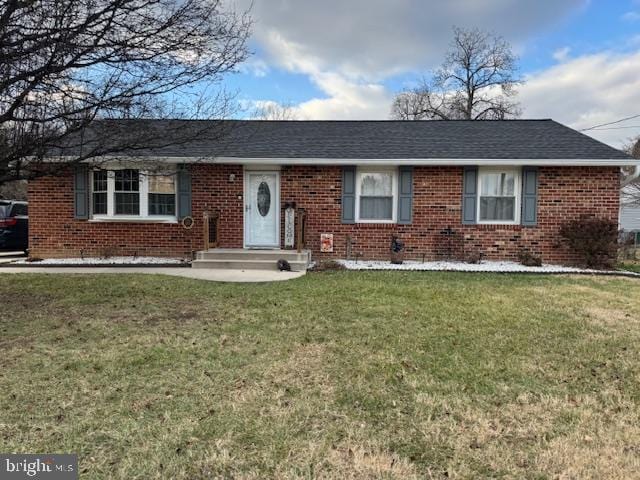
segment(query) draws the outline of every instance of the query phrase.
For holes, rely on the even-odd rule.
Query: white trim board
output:
[[[285,158],[281,159],[265,158],[216,157],[200,159],[200,163],[229,164],[258,164],[262,163],[274,165],[350,165],[377,166],[381,165],[404,166],[420,166],[424,165],[443,166],[463,166],[467,165],[498,166],[512,165],[517,166],[617,166],[639,165],[638,160],[634,159],[627,160],[613,159],[443,159],[439,158],[421,159],[350,159],[306,158]],[[180,162],[186,162],[183,158]]]
[[[640,165],[638,159],[494,159],[460,158],[418,158],[396,159],[382,158],[378,159],[356,158],[285,158],[235,157],[170,157],[162,156],[154,157],[147,156],[143,157],[128,157],[128,161],[137,162],[164,162],[172,164],[190,163],[254,165],[258,168],[262,164],[271,168],[283,165],[351,165],[374,166],[386,165],[399,166],[463,166],[468,165],[491,166],[627,166]],[[106,158],[97,157],[96,159],[86,161],[86,163],[98,163],[105,162]]]
[[[356,170],[355,199],[355,224],[393,224],[397,223],[398,195],[398,170],[395,168],[382,165],[379,165],[378,168],[359,168]],[[368,173],[386,173],[391,175],[392,197],[392,215],[390,219],[364,219],[360,218],[360,210],[362,183],[362,175],[367,174]]]
[[[521,220],[522,194],[521,190],[522,174],[521,169],[515,168],[501,168],[483,167],[478,170],[477,180],[476,211],[476,223],[479,225],[521,225]],[[514,196],[515,201],[514,208],[514,220],[481,220],[481,200],[483,196],[482,187],[482,178],[484,174],[499,173],[504,173],[514,173]]]

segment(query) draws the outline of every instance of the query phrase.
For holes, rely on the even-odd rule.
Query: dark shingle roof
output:
[[[126,129],[131,131],[143,125],[152,125],[155,132],[170,131],[178,125],[184,129],[198,129],[197,137],[175,145],[165,145],[141,151],[137,154],[173,157],[299,158],[340,159],[613,159],[629,160],[627,154],[552,120],[456,121],[252,121],[233,120],[225,121],[125,120]],[[223,125],[227,134],[221,137],[219,132]]]

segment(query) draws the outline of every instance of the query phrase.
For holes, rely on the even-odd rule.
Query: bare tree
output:
[[[17,180],[19,181],[8,182],[4,184],[0,185],[0,199],[19,200],[26,201],[28,197],[27,192],[27,182],[24,180]]]
[[[628,152],[633,158],[638,159],[640,160],[640,137],[638,137],[628,148]]]
[[[151,129],[118,129],[112,119],[184,118],[210,118],[224,115],[229,106],[228,97],[220,87],[221,78],[247,57],[247,44],[251,23],[248,13],[225,9],[221,0],[0,0],[0,179],[0,183],[41,175],[43,162],[57,151],[61,156],[54,163],[47,161],[47,173],[90,158],[175,141],[183,141],[195,131],[158,132]],[[93,142],[85,142],[88,135]]]
[[[517,74],[517,58],[513,53],[510,45],[502,38],[477,29],[467,30],[454,27],[454,39],[441,67],[434,71],[429,79],[423,79],[418,87],[400,92],[394,99],[391,114],[392,118],[403,120],[419,120],[430,119],[440,120],[455,119],[482,120],[501,119],[518,117],[521,112],[518,104],[514,99],[517,93],[516,88],[522,81]]]
[[[635,179],[626,184],[623,183],[622,198],[625,203],[630,203],[640,205],[640,179]],[[640,160],[640,137],[638,137],[623,148],[624,151],[634,158]],[[630,167],[628,168],[623,168],[623,175],[633,175],[636,168]]]
[[[282,121],[293,120],[298,120],[299,117],[292,104],[288,103],[282,104],[271,101],[264,102],[260,102],[252,116],[252,118],[259,120],[278,120]]]

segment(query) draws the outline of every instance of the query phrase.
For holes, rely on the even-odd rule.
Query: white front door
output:
[[[272,248],[279,248],[279,224],[280,220],[279,191],[279,172],[264,172],[246,171],[245,176],[245,214],[244,218],[245,226],[245,247]]]

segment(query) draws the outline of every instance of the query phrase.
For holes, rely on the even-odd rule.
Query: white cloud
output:
[[[565,46],[565,47],[559,49],[553,52],[552,56],[555,60],[559,62],[563,62],[567,60],[569,56],[571,50],[570,47]]]
[[[308,119],[380,119],[388,117],[393,94],[385,89],[381,84],[352,78],[347,75],[324,69],[325,63],[320,59],[306,55],[301,52],[302,46],[286,39],[276,32],[271,32],[269,40],[271,45],[276,46],[282,55],[283,67],[290,71],[308,75],[311,81],[326,95],[322,98],[314,98],[292,107],[295,112],[297,118]],[[258,105],[261,102],[270,102],[270,100],[257,100]]]
[[[528,76],[526,84],[521,88],[519,98],[524,108],[523,117],[528,118],[552,118],[577,129],[587,128],[599,124],[617,120],[640,112],[640,52],[625,54],[618,54],[610,52],[578,57]],[[615,146],[622,146],[630,137],[640,135],[640,128],[620,129],[616,127],[636,125],[640,122],[613,125],[617,129],[605,130],[592,130],[585,133]]]
[[[327,98],[317,98],[302,103],[297,106],[301,118],[324,119],[383,119],[388,118],[393,95],[380,84],[353,82],[338,74],[334,73],[322,73],[317,75],[313,79],[320,89],[327,94]]]
[[[636,11],[629,11],[622,15],[622,19],[629,22],[633,22],[640,21],[640,12]]]
[[[355,82],[335,73],[327,73],[321,72],[311,76],[311,79],[326,96],[319,98],[314,98],[295,105],[282,104],[272,100],[243,100],[243,107],[247,112],[258,111],[265,107],[290,109],[295,119],[331,120],[382,119],[388,118],[393,97],[393,93],[380,84]]]
[[[250,57],[249,59],[239,65],[238,69],[241,73],[245,73],[250,74],[258,78],[263,78],[271,71],[266,61],[257,57]]]

